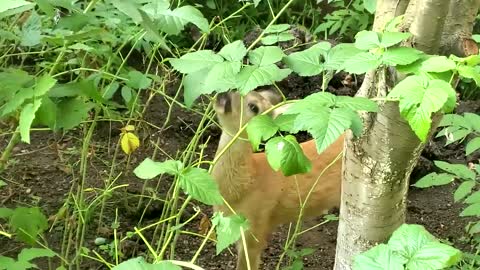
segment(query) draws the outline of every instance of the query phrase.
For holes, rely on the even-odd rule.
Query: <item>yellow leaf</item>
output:
[[[136,128],[132,125],[128,125],[124,127],[124,130],[128,132],[133,132],[135,129]]]
[[[138,138],[135,134],[127,132],[129,133],[123,133],[121,140],[121,145],[122,149],[125,153],[129,155],[130,154],[138,148],[140,143]]]

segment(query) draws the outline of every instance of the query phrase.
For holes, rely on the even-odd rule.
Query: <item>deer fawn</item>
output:
[[[312,161],[312,170],[308,173],[286,177],[280,172],[276,172],[269,166],[265,153],[254,153],[245,131],[226,151],[218,160],[213,169],[212,174],[218,184],[222,195],[235,212],[243,215],[250,221],[250,230],[245,235],[250,268],[248,268],[244,248],[241,242],[237,243],[238,258],[236,270],[258,270],[261,256],[271,232],[276,226],[294,221],[298,218],[301,204],[316,181],[320,177],[310,196],[304,209],[304,216],[319,216],[340,203],[342,164],[342,158],[337,158],[343,149],[343,135],[327,149],[319,155],[317,151],[313,140],[302,143],[301,146],[305,154]],[[219,94],[214,107],[222,129],[222,133],[216,155],[231,141],[240,128],[241,98],[238,93],[230,92]],[[258,92],[252,91],[244,97],[242,125],[246,123],[253,117],[265,111],[282,100],[275,92],[267,90]],[[232,213],[226,205],[215,206],[215,211],[220,211],[227,215]]]

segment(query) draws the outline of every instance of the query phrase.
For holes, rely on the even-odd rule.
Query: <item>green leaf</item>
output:
[[[126,82],[128,86],[134,89],[144,89],[148,88],[151,84],[152,80],[145,75],[145,74],[135,70],[129,72],[127,77],[128,81]]]
[[[465,199],[465,203],[471,204],[476,203],[480,203],[480,191],[476,191]]]
[[[465,78],[469,78],[474,80],[477,86],[480,86],[480,75],[478,71],[473,67],[461,65],[461,66],[458,67],[457,70],[459,73],[459,75]]]
[[[58,106],[57,121],[56,128],[65,130],[63,131],[69,130],[77,126],[88,117],[88,113],[91,111],[94,106],[94,104],[90,102],[86,102],[81,99],[69,99],[61,102]]]
[[[302,149],[298,143],[295,137],[291,135],[288,135],[284,137],[276,137],[269,140],[266,145],[265,148],[267,159],[271,167],[276,171],[280,169],[285,176],[290,176],[296,174],[309,172],[311,169],[311,163],[308,159],[304,154]]]
[[[435,161],[434,162],[435,166],[439,167],[441,169],[457,176],[463,179],[474,180],[475,180],[475,173],[466,166],[462,164],[451,164],[443,161],[439,161],[437,160]]]
[[[113,270],[181,270],[182,268],[170,262],[166,261],[162,261],[156,264],[151,264],[146,262],[143,257],[136,257],[138,258],[133,258],[123,262],[114,267]]]
[[[41,18],[34,10],[23,25],[22,28],[20,45],[22,46],[31,47],[41,44],[42,24]]]
[[[150,159],[151,158],[147,158],[139,164],[134,170],[133,173],[138,177],[145,180],[152,179],[156,177],[161,174],[178,175],[183,169],[183,163],[179,161],[175,160],[167,160],[163,162],[156,162]]]
[[[362,51],[358,49],[352,44],[345,43],[341,43],[330,49],[327,54],[325,59],[324,66],[325,70],[331,70],[336,71],[345,69],[345,62],[349,59],[362,52]]]
[[[340,96],[336,96],[335,106],[341,108],[346,108],[357,111],[378,112],[378,105],[373,101],[367,98],[361,97]]]
[[[24,104],[25,100],[32,98],[33,98],[34,94],[34,92],[32,88],[20,88],[16,94],[12,97],[4,104],[2,109],[1,112],[1,116],[4,116],[14,112],[18,109],[20,109],[21,105]]]
[[[364,107],[364,104],[358,104],[346,98],[339,98],[340,102],[336,104],[338,98],[330,93],[322,92],[312,94],[301,100],[291,105],[284,114],[298,114],[295,120],[293,127],[292,132],[297,132],[300,130],[306,130],[315,138],[318,153],[322,152],[340,136],[346,129],[350,128],[354,129],[357,136],[359,132],[359,118],[356,112],[349,108],[354,108],[361,107],[361,110],[374,108]],[[343,106],[341,107],[329,108],[333,106]]]
[[[466,155],[469,155],[476,151],[480,149],[480,137],[476,137],[468,142],[466,146]]]
[[[436,241],[432,241],[425,244],[411,257],[406,265],[407,269],[444,269],[448,267],[452,266],[459,262],[461,258],[461,251],[448,245]]]
[[[277,132],[279,128],[271,117],[267,115],[259,115],[252,118],[249,122],[246,129],[249,139],[253,147],[254,152],[259,150],[259,146],[262,140],[266,140],[272,137]]]
[[[364,30],[359,32],[358,32],[355,37],[355,47],[361,50],[369,50],[374,48],[378,48],[380,46],[380,42],[378,33],[371,31]]]
[[[474,216],[480,216],[480,203],[473,203],[464,209],[460,214],[461,217]]]
[[[364,7],[369,13],[374,14],[376,10],[376,8],[377,0],[364,0],[363,3]]]
[[[324,69],[323,65],[320,60],[320,56],[327,51],[321,46],[314,46],[310,48],[303,51],[293,53],[283,58],[283,60],[288,67],[301,76],[312,76],[320,74]]]
[[[272,25],[265,29],[264,32],[265,34],[278,33],[283,32],[289,29],[290,27],[290,25],[288,24],[274,24],[276,25]]]
[[[407,259],[412,258],[415,254],[418,251],[426,244],[433,241],[436,241],[435,237],[428,232],[423,226],[415,224],[402,224],[399,228],[394,231],[388,242],[389,248],[396,253]]]
[[[404,270],[404,264],[408,260],[397,255],[389,249],[388,245],[380,244],[354,257],[354,262],[353,269],[358,270],[382,270],[386,269],[393,270]]]
[[[362,52],[345,61],[344,68],[346,72],[357,74],[362,74],[375,69],[379,67],[381,63],[381,59],[376,55],[372,53],[368,52]]]
[[[212,218],[212,224],[216,226],[216,232],[217,238],[216,251],[217,255],[219,254],[226,248],[237,241],[241,238],[241,230],[245,231],[249,229],[250,225],[247,219],[240,215],[232,215],[224,217],[222,212],[216,212]]]
[[[475,131],[480,133],[480,115],[473,113],[464,113],[464,117],[466,121],[466,122],[470,124],[469,126],[475,130]]]
[[[168,34],[175,35],[179,34],[184,28],[187,23],[192,23],[205,33],[209,33],[209,25],[207,20],[199,10],[192,6],[187,5],[171,10],[162,10],[157,13],[155,17],[157,24],[162,31]]]
[[[142,21],[142,17],[138,9],[140,6],[135,3],[134,1],[124,0],[112,0],[112,2],[113,6],[125,14],[129,17],[136,23],[138,24]]]
[[[236,41],[228,44],[223,47],[218,53],[218,55],[222,56],[224,58],[229,61],[242,61],[245,56],[247,52],[246,48],[242,40],[238,40]]]
[[[225,61],[220,55],[216,55],[213,51],[209,50],[200,50],[195,52],[186,54],[177,59],[171,59],[169,60],[174,69],[182,73],[193,73],[204,69],[213,67],[215,64]]]
[[[292,130],[296,116],[297,115],[293,115],[281,114],[274,119],[274,123],[278,126],[279,130],[284,131],[288,131]]]
[[[399,43],[407,39],[412,36],[410,33],[406,32],[407,33],[401,32],[386,32],[382,34],[382,36],[380,44],[381,47],[390,47]]]
[[[443,72],[456,69],[456,65],[454,61],[444,56],[434,56],[429,58],[423,62],[421,64],[420,70],[427,72]]]
[[[280,81],[287,77],[291,73],[291,69],[282,69],[278,68],[275,64],[271,64],[266,66],[244,66],[239,73],[236,78],[237,86],[240,91],[240,93],[244,95],[260,86],[269,85],[276,81]]]
[[[10,218],[10,224],[12,228],[16,233],[18,239],[29,244],[34,244],[36,240],[38,235],[48,228],[48,224],[47,219],[42,213],[39,208],[35,207],[31,208],[21,207],[17,207]]]
[[[295,39],[295,38],[293,35],[293,34],[286,32],[288,33],[283,33],[268,35],[266,36],[261,39],[262,44],[267,45],[271,45],[275,44],[279,42],[283,42]]]
[[[457,126],[466,128],[470,130],[471,128],[471,124],[468,122],[467,122],[465,118],[460,115],[454,114],[447,114],[443,115],[441,120],[439,124],[439,127],[448,126]]]
[[[22,261],[27,262],[31,261],[33,259],[43,257],[52,257],[56,256],[56,253],[48,249],[40,248],[25,248],[20,251],[20,252],[18,256],[18,261]]]
[[[3,219],[8,218],[12,215],[14,211],[12,209],[8,208],[4,208],[0,207],[0,219]]]
[[[184,85],[184,102],[186,106],[190,108],[195,100],[202,94],[211,93],[213,90],[206,88],[206,78],[205,74],[209,74],[210,69],[204,69],[193,73],[190,73],[185,76],[183,81]]]
[[[438,186],[445,185],[450,183],[454,180],[454,176],[449,174],[442,173],[440,174],[434,173],[430,173],[419,180],[412,186],[414,186],[418,188],[426,188],[434,186]]]
[[[22,0],[2,0],[2,2],[0,5],[0,13],[8,10],[17,8],[22,6],[31,5],[31,2],[26,1]]]
[[[438,111],[443,107],[447,100],[450,93],[454,91],[450,84],[444,81],[435,79],[431,80],[425,78],[425,77],[414,75],[406,78],[396,85],[387,97],[400,98],[399,105],[401,115],[408,121],[410,126],[420,140],[424,142],[426,139],[431,126],[431,114]]]
[[[5,17],[10,16],[27,11],[35,7],[35,4],[32,3],[27,1],[21,0],[2,0],[0,4],[0,19],[4,18]]]
[[[282,48],[280,48],[276,46],[262,46],[250,52],[249,52],[248,56],[250,61],[253,65],[256,65],[261,67],[264,66],[270,66],[275,63],[281,60],[285,55],[281,49]]]
[[[41,104],[41,100],[36,100],[32,103],[29,103],[25,105],[20,114],[19,124],[19,128],[21,137],[21,140],[26,143],[30,143],[30,128],[33,121],[34,120],[36,111],[37,111]]]
[[[219,63],[212,67],[206,76],[203,72],[202,76],[204,80],[205,86],[202,88],[206,90],[198,93],[210,93],[214,91],[220,92],[224,92],[230,89],[234,89],[236,86],[236,77],[239,72],[241,68],[241,62],[238,61],[234,62],[228,61],[224,61],[226,62]],[[201,83],[194,85],[197,89]]]
[[[412,63],[419,59],[422,54],[422,52],[417,50],[413,48],[401,47],[397,47],[399,48],[393,48],[389,49],[382,54],[382,58],[381,61],[385,64],[390,66],[403,65],[407,65]]]
[[[470,194],[473,188],[476,184],[476,182],[474,181],[464,181],[456,190],[454,193],[454,201],[457,202],[464,198],[469,194]]]
[[[180,187],[189,195],[193,198],[205,204],[210,205],[218,205],[223,203],[223,200],[216,182],[206,170],[199,168],[194,168],[190,167],[183,171],[180,175]]]

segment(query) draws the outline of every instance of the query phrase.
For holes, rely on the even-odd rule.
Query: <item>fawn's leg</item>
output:
[[[261,257],[262,253],[266,246],[267,242],[268,231],[262,227],[261,229],[252,227],[251,229],[245,232],[246,247],[250,264],[250,270],[258,270],[261,262]],[[237,263],[237,270],[248,270],[245,249],[242,239],[240,239],[237,243],[238,258]]]

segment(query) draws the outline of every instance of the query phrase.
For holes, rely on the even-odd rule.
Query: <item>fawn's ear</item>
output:
[[[281,102],[282,100],[282,96],[277,92],[279,91],[271,89],[267,89],[265,90],[259,90],[258,92],[261,96],[267,100],[273,105],[275,105]]]

